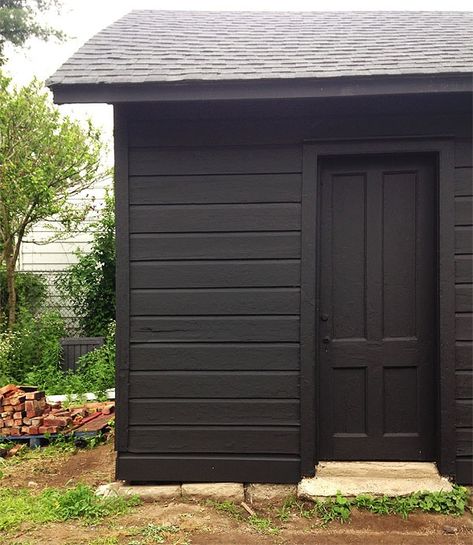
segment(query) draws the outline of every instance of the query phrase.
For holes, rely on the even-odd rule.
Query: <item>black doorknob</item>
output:
[[[325,336],[324,338],[323,336],[322,342],[325,344],[329,344],[331,340],[329,336]]]

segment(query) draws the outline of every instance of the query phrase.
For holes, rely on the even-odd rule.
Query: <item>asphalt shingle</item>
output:
[[[48,85],[65,84],[119,84],[152,82],[257,80],[264,79],[354,77],[367,75],[448,74],[472,73],[473,68],[473,13],[467,12],[202,12],[140,10],[131,12],[100,32],[83,45],[48,81]]]

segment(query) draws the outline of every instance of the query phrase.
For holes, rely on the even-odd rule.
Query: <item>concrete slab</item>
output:
[[[434,463],[388,462],[321,462],[316,469],[316,476],[312,478],[305,478],[298,484],[298,497],[306,499],[313,499],[334,496],[338,491],[347,496],[354,496],[365,493],[376,495],[401,496],[420,491],[427,491],[432,492],[452,490],[452,484],[445,478],[440,476]]]
[[[99,486],[96,491],[96,495],[104,497],[114,497],[139,496],[143,502],[151,502],[175,499],[182,496],[181,485],[127,485],[121,482],[115,482]]]
[[[182,496],[186,498],[198,500],[207,499],[211,499],[219,501],[231,501],[237,503],[244,501],[244,487],[242,483],[189,483],[187,484],[182,484]]]

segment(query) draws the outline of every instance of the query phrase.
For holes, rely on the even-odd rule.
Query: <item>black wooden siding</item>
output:
[[[468,100],[448,104],[440,100],[370,102],[369,106],[342,101],[332,110],[331,105],[285,109],[280,104],[263,109],[214,106],[195,112],[192,106],[165,107],[135,106],[118,115],[128,119],[129,163],[129,243],[130,329],[129,360],[120,371],[124,421],[119,429],[118,478],[133,480],[225,480],[271,482],[294,482],[300,478],[299,331],[301,238],[300,227],[302,144],[305,139],[428,136],[455,135],[455,196],[456,360],[456,478],[463,483],[473,482],[472,423],[473,391],[472,220],[471,110]]]
[[[298,471],[299,455],[299,356],[301,181],[302,152],[300,146],[262,146],[171,148],[142,147],[134,145],[132,132],[129,156],[130,226],[130,308],[129,453],[155,454],[161,479],[165,479],[163,456],[176,453],[200,467],[212,464],[216,481],[231,478],[230,463],[242,455],[248,463],[262,461],[277,470],[283,465],[283,480],[293,480]],[[175,467],[170,478],[176,478]]]
[[[473,166],[471,144],[471,140],[458,140],[456,145],[455,162],[455,256],[456,356],[456,452],[457,456],[456,475],[459,482],[469,484],[473,483],[473,322],[473,197]]]

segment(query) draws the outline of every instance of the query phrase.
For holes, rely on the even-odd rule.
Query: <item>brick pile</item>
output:
[[[45,392],[10,384],[0,388],[0,436],[6,437],[11,436],[54,434],[76,428],[91,417],[93,413],[112,414],[115,405],[108,403],[92,403],[80,408],[66,409],[62,408],[60,403],[47,403]]]

